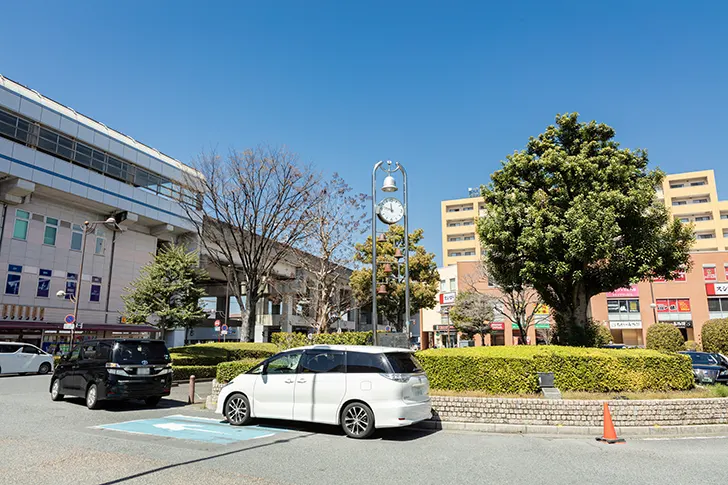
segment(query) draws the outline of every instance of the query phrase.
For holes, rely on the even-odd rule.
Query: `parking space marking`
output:
[[[181,415],[172,415],[160,418],[145,419],[93,426],[94,429],[103,429],[133,434],[139,434],[215,444],[227,445],[249,440],[270,437],[281,431],[281,430],[256,426],[240,427],[231,426],[226,422],[215,419]]]

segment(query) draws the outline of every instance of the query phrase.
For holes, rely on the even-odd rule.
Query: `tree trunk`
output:
[[[241,335],[242,341],[247,342],[253,342],[255,335],[255,329],[257,317],[257,307],[258,299],[253,299],[249,296],[247,301],[248,311],[248,316],[246,321],[242,322]]]
[[[485,330],[481,327],[480,333],[481,339],[481,346],[486,346],[485,337]]]
[[[574,287],[572,299],[568,306],[557,309],[555,317],[556,321],[556,327],[557,341],[559,345],[582,346],[587,346],[585,329],[588,321],[589,299],[585,286],[581,284]]]

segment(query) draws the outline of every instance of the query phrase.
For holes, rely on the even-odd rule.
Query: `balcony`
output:
[[[446,250],[459,250],[474,249],[473,247],[476,241],[474,240],[464,240],[460,241],[446,241]]]

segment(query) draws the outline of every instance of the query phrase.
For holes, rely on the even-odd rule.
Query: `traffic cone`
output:
[[[617,438],[616,432],[613,424],[609,407],[607,402],[604,402],[603,405],[603,436],[600,438],[596,438],[597,441],[601,441],[610,444],[620,444],[627,442],[623,439]]]

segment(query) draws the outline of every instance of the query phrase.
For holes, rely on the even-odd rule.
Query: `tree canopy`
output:
[[[399,225],[391,225],[385,234],[386,242],[377,242],[377,281],[386,284],[388,294],[379,296],[377,300],[377,309],[389,322],[394,324],[401,331],[404,323],[403,318],[405,311],[405,285],[403,281],[396,281],[384,272],[385,263],[389,263],[395,275],[404,275],[404,259],[396,260],[395,253],[398,248],[404,255],[404,228]],[[436,303],[436,296],[438,292],[439,278],[434,254],[428,252],[419,244],[423,237],[423,229],[417,229],[409,235],[410,309],[411,315],[422,309],[433,308]],[[356,261],[369,266],[354,271],[351,276],[350,283],[355,299],[365,308],[371,309],[371,286],[372,240],[370,235],[365,242],[356,245]]]
[[[479,334],[481,338],[481,344],[485,346],[485,334],[491,331],[490,324],[494,318],[496,299],[492,297],[473,291],[460,291],[455,298],[455,302],[449,313],[450,319],[453,323],[458,331],[464,334],[469,338],[473,338],[474,335]]]
[[[660,170],[648,170],[647,151],[622,149],[614,139],[615,131],[607,125],[595,122],[579,123],[578,114],[557,115],[556,122],[536,138],[530,139],[525,150],[510,154],[500,169],[491,175],[491,184],[482,188],[487,216],[478,220],[478,232],[490,268],[494,270],[501,285],[528,284],[537,290],[544,302],[554,310],[558,343],[580,345],[584,343],[589,301],[594,295],[626,286],[632,282],[651,277],[673,278],[676,270],[690,265],[689,253],[694,239],[692,228],[672,219],[664,204],[656,198],[656,190],[665,175]]]
[[[157,326],[163,331],[179,327],[189,328],[199,324],[207,316],[200,304],[200,299],[206,294],[202,285],[207,279],[207,273],[198,267],[198,256],[193,252],[188,252],[184,246],[172,244],[162,249],[154,256],[154,260],[141,268],[139,277],[125,289],[126,293],[122,298],[125,304],[125,316],[130,323],[147,323],[150,315],[156,315],[159,320]]]

